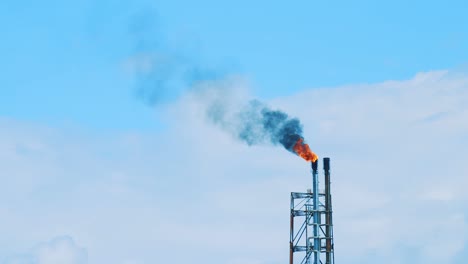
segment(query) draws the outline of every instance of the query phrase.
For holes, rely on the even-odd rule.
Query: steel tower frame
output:
[[[333,233],[332,210],[332,205],[330,187],[330,158],[323,158],[324,172],[324,192],[319,192],[318,162],[312,162],[312,190],[308,190],[306,193],[292,192],[291,195],[290,221],[290,251],[289,264],[299,263],[304,264],[334,264],[334,250]],[[303,257],[300,262],[295,262],[294,256],[302,252]],[[301,221],[295,221],[296,218]]]

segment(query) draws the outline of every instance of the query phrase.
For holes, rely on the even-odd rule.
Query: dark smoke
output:
[[[234,123],[234,128],[228,129],[239,139],[250,145],[255,145],[269,143],[276,145],[281,145],[289,151],[294,152],[293,148],[296,142],[302,138],[302,125],[298,119],[291,117],[287,114],[278,110],[273,110],[257,100],[252,100],[239,112],[232,117],[228,116],[221,102],[214,103],[209,109],[208,114],[212,121],[227,129],[228,124]],[[233,118],[235,122],[230,122],[227,118]]]

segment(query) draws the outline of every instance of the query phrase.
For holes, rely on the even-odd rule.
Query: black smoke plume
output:
[[[223,108],[222,103],[214,104],[209,108],[208,115],[212,121],[233,133],[235,137],[248,144],[249,146],[254,145],[270,143],[274,145],[281,145],[286,149],[294,153],[293,148],[295,144],[299,139],[303,139],[302,132],[302,125],[298,119],[291,117],[287,114],[279,110],[273,110],[257,100],[251,100],[248,104],[235,114],[230,116],[225,108]]]

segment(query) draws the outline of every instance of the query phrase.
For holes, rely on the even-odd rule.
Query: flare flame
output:
[[[318,156],[313,152],[310,149],[309,145],[305,143],[303,138],[299,138],[295,144],[293,148],[294,152],[301,157],[307,161],[309,161],[314,162],[318,160]]]

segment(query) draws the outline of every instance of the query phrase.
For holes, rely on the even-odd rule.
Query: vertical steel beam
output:
[[[294,254],[294,198],[291,194],[290,216],[290,249],[289,262],[290,264],[294,264],[293,256]]]

